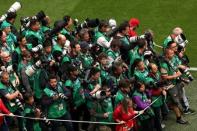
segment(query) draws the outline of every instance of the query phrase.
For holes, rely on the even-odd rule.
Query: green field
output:
[[[196,0],[94,0],[52,0],[21,0],[22,5],[22,9],[18,12],[18,16],[16,24],[18,27],[20,16],[31,16],[35,14],[40,10],[44,10],[46,14],[50,16],[53,22],[58,19],[62,19],[62,15],[70,15],[74,18],[78,18],[79,20],[83,20],[88,17],[91,18],[97,18],[106,19],[112,18],[116,19],[119,23],[124,20],[127,20],[132,17],[136,17],[140,19],[141,22],[140,27],[138,30],[138,34],[142,34],[143,31],[149,28],[155,32],[155,41],[157,44],[161,44],[166,36],[169,35],[174,27],[179,26],[183,28],[186,35],[189,41],[187,49],[187,53],[190,59],[190,66],[197,67],[197,59],[196,55],[197,51],[197,39],[196,35],[197,29],[197,16],[196,18],[197,10],[197,4]],[[190,121],[190,125],[185,126],[181,125],[177,125],[175,122],[175,116],[171,113],[169,120],[167,122],[167,126],[166,131],[197,131],[197,127],[196,123],[197,119],[197,113],[194,115],[189,115],[185,117]],[[197,94],[196,96],[197,89],[195,86],[197,82],[195,81],[188,87],[187,92],[190,100],[191,106],[193,109],[197,110]],[[10,6],[15,0],[0,0],[0,14],[3,14]],[[197,73],[193,73],[197,77]]]

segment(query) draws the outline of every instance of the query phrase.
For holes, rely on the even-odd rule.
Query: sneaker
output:
[[[193,110],[189,108],[189,109],[183,111],[184,114],[194,114],[195,112],[195,110]]]
[[[181,118],[182,119],[177,119],[176,122],[180,124],[188,124],[188,121],[185,120]]]

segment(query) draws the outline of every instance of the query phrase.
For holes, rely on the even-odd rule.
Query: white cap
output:
[[[115,19],[109,19],[109,25],[112,29],[116,28],[117,24]]]

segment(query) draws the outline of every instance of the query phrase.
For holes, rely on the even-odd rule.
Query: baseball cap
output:
[[[131,18],[129,21],[129,25],[132,26],[139,26],[140,22],[137,18]]]

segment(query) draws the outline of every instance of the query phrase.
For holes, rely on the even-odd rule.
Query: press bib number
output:
[[[58,108],[59,110],[63,110],[63,104],[59,104]]]

